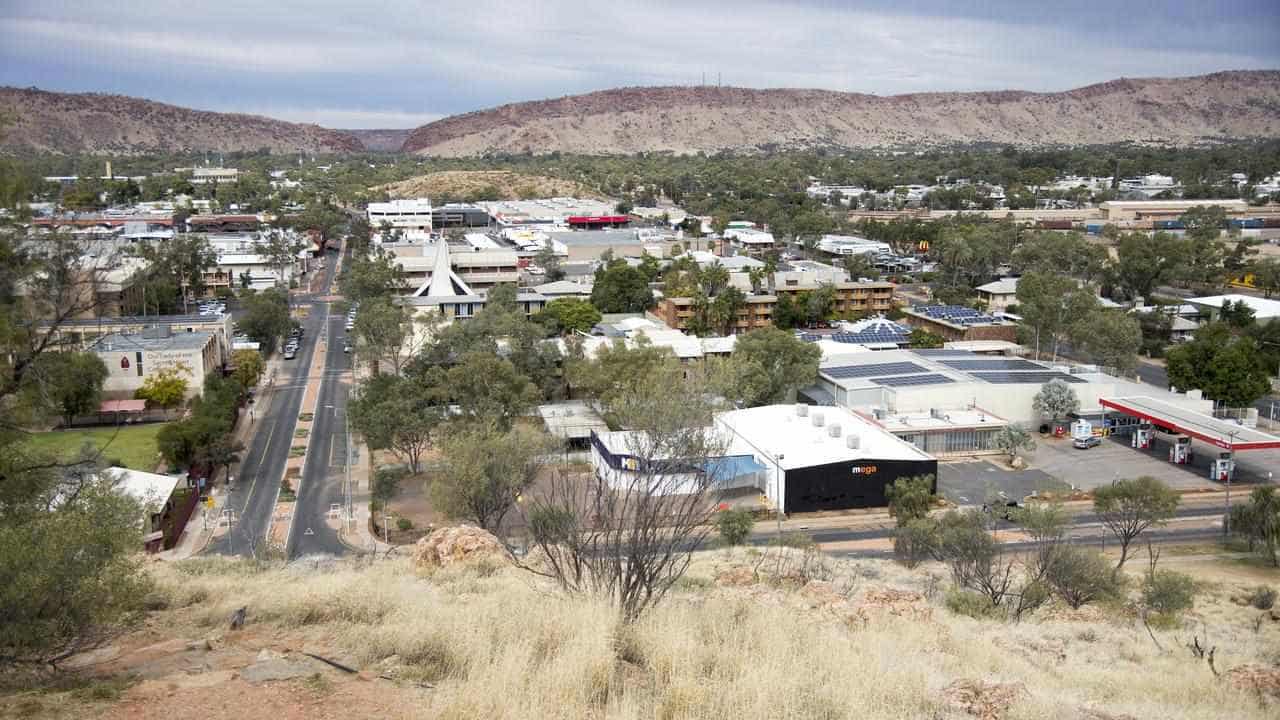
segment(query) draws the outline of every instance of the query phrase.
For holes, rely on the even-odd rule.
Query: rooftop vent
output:
[[[798,403],[795,407],[795,412],[796,416],[801,417],[806,417],[808,414],[808,406],[802,403]]]
[[[823,427],[825,420],[823,414],[820,412],[815,411],[811,416],[811,421],[814,427]]]
[[[833,423],[828,426],[828,435],[832,438],[839,438],[842,433],[842,426],[838,423]]]
[[[855,450],[860,448],[860,435],[852,433],[845,437],[846,447],[849,449]]]

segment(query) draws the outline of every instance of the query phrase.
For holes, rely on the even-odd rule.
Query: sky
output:
[[[1280,0],[1061,1],[1040,7],[1031,0],[871,0],[867,2],[667,0],[528,0],[445,2],[402,0],[329,1],[269,0],[111,0],[0,0],[0,84],[70,92],[108,92],[137,96],[205,110],[245,112],[339,128],[410,128],[448,115],[517,102],[626,86],[716,84],[750,87],[800,87],[883,94],[934,91],[1004,90],[1058,91],[1123,77],[1186,76],[1228,69],[1280,69]]]

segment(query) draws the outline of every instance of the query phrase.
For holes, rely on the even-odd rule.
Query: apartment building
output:
[[[746,295],[746,301],[738,311],[732,329],[734,335],[755,329],[773,326],[773,316],[780,297],[787,296],[796,301],[804,294],[826,286],[833,288],[834,293],[832,313],[841,316],[888,312],[895,307],[894,283],[877,281],[865,282],[820,280],[809,273],[780,273],[775,273],[772,291]],[[695,300],[690,297],[674,297],[661,300],[653,312],[669,326],[681,330],[686,330],[695,313]],[[730,278],[736,286],[738,282],[736,275]]]

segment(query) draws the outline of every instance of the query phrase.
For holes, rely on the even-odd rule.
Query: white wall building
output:
[[[432,229],[432,208],[431,201],[425,197],[415,199],[398,199],[385,202],[369,203],[367,210],[368,221],[375,232],[385,223],[396,229],[407,231],[415,230],[429,233]]]

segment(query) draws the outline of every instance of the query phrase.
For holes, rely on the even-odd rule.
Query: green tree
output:
[[[755,520],[753,513],[746,509],[722,509],[717,512],[714,519],[715,526],[723,542],[730,546],[742,545],[750,535],[754,526]]]
[[[1090,291],[1079,287],[1077,281],[1062,275],[1032,272],[1019,278],[1017,293],[1019,310],[1025,321],[1036,332],[1037,358],[1040,352],[1041,338],[1051,341],[1053,358],[1056,362],[1060,343],[1068,338],[1073,325],[1094,312],[1097,305],[1096,299]]]
[[[993,444],[1013,461],[1021,452],[1029,452],[1036,447],[1035,441],[1027,431],[1017,424],[1010,424],[998,429],[993,440]]]
[[[1138,320],[1131,315],[1117,310],[1100,310],[1086,315],[1070,329],[1074,347],[1096,363],[1114,369],[1121,374],[1127,374],[1137,366],[1139,351],[1142,345],[1142,330]]]
[[[1198,329],[1193,340],[1169,351],[1167,355],[1167,372],[1170,384],[1182,390],[1199,389],[1208,397],[1232,407],[1246,406],[1269,391],[1270,383],[1263,357],[1252,338],[1233,335],[1224,323],[1210,323]]]
[[[348,405],[348,416],[351,428],[362,435],[370,448],[390,450],[408,463],[413,474],[420,471],[422,457],[432,445],[437,430],[447,415],[447,408],[441,400],[441,390],[416,378],[390,375],[375,375],[362,382],[358,392]]]
[[[596,271],[592,290],[591,301],[602,313],[629,313],[642,312],[654,306],[654,298],[645,276],[639,269],[631,267],[624,260],[614,260]]]
[[[1043,417],[1047,417],[1055,422],[1078,410],[1080,403],[1075,391],[1064,381],[1056,379],[1045,383],[1033,399],[1033,409]]]
[[[147,375],[142,384],[135,392],[135,398],[145,400],[152,406],[169,410],[178,406],[184,401],[189,386],[190,368],[184,362],[170,366],[161,368]]]
[[[303,248],[302,243],[293,235],[277,229],[273,229],[265,234],[264,243],[260,245],[260,252],[275,270],[280,284],[288,284],[288,270],[297,264],[299,254]]]
[[[1255,487],[1251,492],[1248,503],[1232,507],[1230,527],[1232,533],[1242,535],[1248,538],[1251,551],[1258,548],[1272,565],[1280,568],[1280,494],[1274,486]]]
[[[552,282],[560,280],[565,277],[565,273],[561,265],[559,256],[555,252],[553,247],[549,243],[543,245],[534,256],[534,263],[545,271],[545,281]]]
[[[1162,525],[1175,513],[1180,500],[1179,494],[1154,477],[1142,476],[1136,479],[1123,479],[1095,490],[1093,506],[1104,527],[1114,534],[1121,545],[1121,556],[1116,566],[1118,571],[1127,559],[1129,548],[1134,539],[1150,527]]]
[[[438,472],[434,473],[430,483],[430,495],[434,506],[452,518],[469,520],[497,535],[500,530],[503,520],[522,493],[533,484],[545,463],[546,456],[555,446],[545,433],[521,425],[503,431],[491,423],[477,423],[454,429],[447,433],[441,447],[441,464]]]
[[[916,520],[927,518],[935,499],[934,492],[935,480],[932,474],[907,478],[899,478],[885,488],[885,494],[888,501],[889,514],[897,519],[897,527],[901,528]]]
[[[1185,274],[1185,269],[1191,258],[1190,242],[1161,231],[1150,235],[1142,231],[1123,234],[1117,244],[1117,258],[1114,268],[1117,281],[1132,297],[1150,298],[1152,293],[1159,285],[1173,280]]]
[[[1068,545],[1062,548],[1046,575],[1046,580],[1058,596],[1075,610],[1088,603],[1119,596],[1122,589],[1122,576],[1111,571],[1108,561],[1101,553],[1083,548]]]
[[[856,281],[861,278],[865,278],[874,280],[880,278],[880,273],[872,261],[869,255],[865,254],[857,254],[844,257],[841,264],[844,270],[849,274],[850,280]]]
[[[371,255],[352,255],[352,260],[347,264],[339,281],[341,292],[346,299],[353,302],[361,302],[373,298],[388,297],[401,292],[407,287],[403,269],[391,254],[379,247]]]
[[[446,385],[463,416],[474,420],[489,422],[502,431],[509,429],[517,418],[532,409],[542,396],[535,384],[509,361],[487,353],[470,353],[462,358],[460,363],[447,371]]]
[[[536,319],[544,323],[558,334],[571,333],[588,333],[602,318],[600,311],[589,301],[579,298],[564,297],[549,301]]]
[[[734,349],[729,358],[720,364],[715,382],[722,395],[740,407],[752,407],[783,402],[793,398],[796,390],[816,382],[821,353],[815,344],[802,341],[792,333],[774,328],[761,328],[738,336]]]
[[[74,352],[60,352],[43,355],[32,367],[26,379],[27,391],[44,393],[48,401],[53,403],[66,424],[70,425],[74,417],[97,411],[101,401],[103,387],[109,371],[102,359],[92,353]]]
[[[261,355],[258,351],[250,349],[234,350],[231,356],[231,363],[234,368],[233,375],[240,385],[246,389],[256,386],[260,380],[265,369],[265,363]]]
[[[393,302],[387,297],[376,297],[363,302],[356,316],[353,328],[357,356],[375,373],[380,372],[383,367],[389,366],[393,374],[399,375],[409,361],[412,348],[408,346],[414,336],[414,317],[411,309]]]
[[[287,291],[280,288],[274,288],[247,296],[242,303],[243,313],[239,319],[241,330],[258,343],[266,356],[273,352],[280,338],[290,331],[293,325],[289,310]]]

